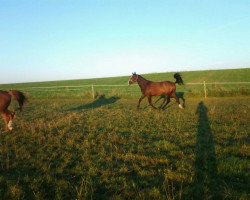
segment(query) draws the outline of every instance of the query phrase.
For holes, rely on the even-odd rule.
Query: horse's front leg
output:
[[[142,95],[139,100],[137,105],[137,109],[139,109],[141,101],[145,98],[145,95]]]
[[[151,106],[155,109],[157,109],[152,103],[152,96],[148,96],[148,101]]]

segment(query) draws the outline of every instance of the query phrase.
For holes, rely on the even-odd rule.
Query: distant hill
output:
[[[243,68],[241,69],[233,69],[215,70],[193,71],[188,71],[180,72],[182,75],[185,83],[190,83],[190,82],[194,83],[206,81],[207,82],[250,82],[250,68]],[[74,85],[74,86],[92,84],[127,84],[128,78],[129,80],[130,75],[126,76],[118,77],[103,78],[89,79],[76,80],[56,81],[43,82],[31,83],[9,84],[0,84],[0,89],[31,87],[65,86],[65,85],[69,86]],[[140,74],[144,77],[149,80],[156,81],[162,81],[167,80],[174,81],[173,74],[174,76],[174,72],[167,72],[165,73]]]

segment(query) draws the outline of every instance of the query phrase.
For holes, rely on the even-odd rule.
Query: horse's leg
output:
[[[6,132],[9,131],[8,122],[9,124],[9,118],[7,114],[6,113],[2,113],[2,117],[5,123],[5,130]]]
[[[179,106],[179,108],[184,109],[182,105],[180,103],[179,99],[174,92],[171,96],[171,97],[175,98],[175,99]]]
[[[152,96],[148,96],[148,101],[151,106],[155,109],[157,109],[152,103]]]
[[[165,109],[168,104],[170,101],[170,97],[168,95],[167,100],[166,104],[161,108],[164,109]]]
[[[185,103],[184,92],[179,92],[179,97],[177,94],[176,96],[180,99],[178,100],[182,100],[183,103],[182,104],[183,107],[185,107]]]
[[[13,123],[12,121],[14,117],[14,113],[13,113],[9,111],[2,113],[2,116],[4,120],[5,124],[5,130],[8,131],[10,130],[10,132],[13,128]]]
[[[137,109],[139,109],[141,101],[145,98],[145,95],[142,95],[139,100],[137,105]]]

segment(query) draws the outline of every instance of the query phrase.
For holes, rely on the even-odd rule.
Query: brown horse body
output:
[[[176,82],[165,81],[163,82],[154,82],[147,80],[141,76],[135,73],[133,73],[133,74],[129,80],[128,83],[130,85],[133,83],[137,82],[141,90],[142,94],[138,102],[137,107],[139,109],[141,101],[146,97],[148,98],[148,102],[153,108],[157,108],[152,104],[152,97],[155,96],[164,96],[164,101],[161,107],[163,109],[165,108],[170,101],[170,98],[175,98],[176,102],[178,103],[180,108],[183,108],[179,101],[179,100],[175,93],[176,89],[176,83],[180,84],[184,84],[180,74],[177,73],[173,76],[176,80]]]
[[[5,91],[1,91],[0,89],[0,112],[5,123],[6,127],[6,131],[14,129],[12,127],[12,121],[14,117],[15,114],[16,113],[9,110],[8,109],[9,106],[11,102],[12,98],[13,98],[18,102],[20,111],[22,111],[22,108],[24,103],[27,99],[25,95],[21,92],[16,90]]]

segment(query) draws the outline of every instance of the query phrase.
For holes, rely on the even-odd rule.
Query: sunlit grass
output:
[[[187,98],[185,110],[178,109],[178,105],[172,101],[166,110],[154,110],[147,106],[146,99],[142,104],[141,110],[136,110],[137,99],[116,98],[112,96],[105,96],[101,99],[93,101],[89,98],[61,99],[42,99],[32,98],[25,108],[23,113],[17,113],[14,132],[8,133],[0,133],[0,199],[160,199],[192,199],[196,198],[209,199],[248,199],[250,174],[249,159],[250,154],[249,139],[249,97],[233,98]],[[13,104],[12,109],[17,105]],[[2,120],[0,126],[3,127]]]

